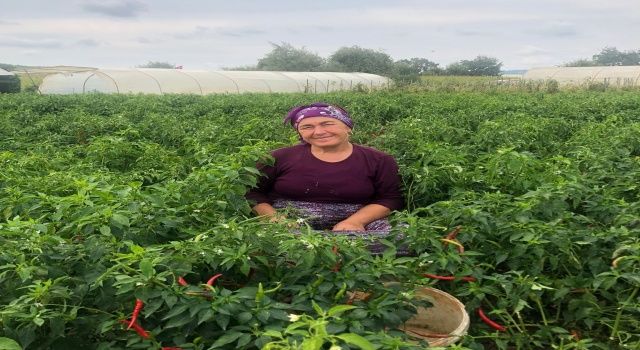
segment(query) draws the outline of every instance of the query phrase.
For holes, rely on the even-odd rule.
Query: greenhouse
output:
[[[13,73],[0,68],[0,93],[7,92],[20,92],[20,82],[17,76]]]
[[[554,80],[563,85],[579,85],[595,83],[599,83],[616,86],[640,86],[640,66],[598,66],[596,67],[559,67],[537,68],[530,69],[524,74],[523,79],[536,80]]]
[[[321,72],[286,72],[264,71],[216,71],[140,68],[138,69],[100,69],[77,72],[63,72],[46,76],[39,89],[42,94],[72,94],[97,92],[102,93],[184,94],[197,94],[202,95],[219,93],[272,92],[307,92],[316,93],[357,89],[376,89],[386,87],[391,83],[387,77],[365,73]]]

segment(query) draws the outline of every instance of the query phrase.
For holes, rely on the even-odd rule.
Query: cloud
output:
[[[20,51],[22,52],[20,53],[26,56],[37,56],[42,54],[41,51],[33,49],[29,49],[27,50]]]
[[[338,28],[334,27],[335,26],[320,25],[316,25],[311,27],[314,29],[324,32],[334,32],[338,31]]]
[[[613,1],[591,0],[564,0],[565,5],[573,9],[583,9],[591,11],[596,11],[600,12],[605,11],[613,11],[618,12],[622,11],[630,13],[636,13],[640,11],[640,3],[636,0],[619,0]]]
[[[99,2],[95,2],[83,5],[83,9],[88,12],[96,13],[112,17],[125,18],[130,18],[137,17],[141,13],[147,11],[147,6],[142,2],[135,0],[122,0],[118,1],[114,1],[105,3]]]
[[[477,7],[469,7],[462,9],[433,9],[428,7],[422,8],[394,6],[390,7],[369,8],[360,12],[359,16],[354,18],[355,21],[361,20],[366,22],[390,25],[411,26],[444,25],[464,25],[470,23],[487,23],[510,22],[528,20],[535,20],[539,19],[539,15],[521,12]]]
[[[177,33],[172,35],[174,38],[183,40],[188,39],[198,38],[212,35],[215,31],[211,28],[206,26],[198,25],[193,28],[195,29],[189,31]]]
[[[238,38],[259,35],[266,33],[266,31],[261,29],[248,27],[235,26],[231,26],[228,24],[220,24],[221,28],[213,28],[208,26],[198,25],[192,30],[171,35],[177,39],[184,40],[205,38],[215,36],[220,36]]]
[[[0,20],[0,25],[16,25],[20,23],[13,21],[9,21],[1,19]]]
[[[456,28],[455,33],[460,36],[470,37],[477,36],[483,36],[488,35],[486,31],[477,30],[469,29],[457,29]]]
[[[61,36],[70,36],[75,37],[79,36],[90,37],[95,40],[117,41],[130,40],[137,38],[144,38],[156,42],[160,35],[164,41],[169,37],[177,37],[184,39],[194,35],[203,35],[209,31],[214,31],[218,29],[229,29],[246,26],[246,24],[239,24],[235,21],[217,20],[215,29],[207,25],[212,21],[201,21],[185,19],[148,19],[132,21],[117,21],[107,18],[89,18],[65,17],[63,18],[33,19],[24,19],[20,27],[1,34],[8,36],[22,36],[29,35],[33,37],[38,37],[50,34],[55,27],[55,34]]]
[[[77,45],[87,47],[95,47],[100,45],[101,44],[97,41],[92,39],[81,39],[76,42]]]
[[[226,30],[219,30],[218,33],[223,36],[234,37],[244,37],[264,34],[266,31],[258,29],[248,28],[238,28],[240,29]]]
[[[555,22],[551,23],[548,23],[539,28],[540,29],[531,30],[530,33],[540,35],[546,37],[562,37],[560,38],[578,36],[579,33],[574,24],[566,22]]]
[[[0,38],[0,46],[14,47],[19,48],[28,48],[47,49],[51,49],[62,48],[65,44],[62,42],[57,40],[47,39],[41,39],[37,40],[29,39],[5,38]]]
[[[158,42],[159,41],[151,38],[145,37],[140,37],[136,39],[136,42],[143,44],[150,44]]]
[[[538,46],[532,45],[523,45],[514,53],[518,56],[520,56],[520,61],[523,65],[528,66],[548,66],[553,64],[554,60],[552,51]]]
[[[516,54],[522,56],[523,56],[546,55],[551,53],[550,51],[540,47],[532,45],[524,45],[526,46],[522,46],[519,50],[517,50]]]

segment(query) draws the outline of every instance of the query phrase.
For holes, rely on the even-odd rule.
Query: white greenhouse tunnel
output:
[[[319,93],[360,88],[373,89],[388,87],[391,80],[382,76],[364,73],[322,72],[286,72],[264,71],[213,71],[170,69],[139,68],[137,69],[100,69],[77,72],[63,72],[46,76],[39,89],[42,94],[79,94],[96,92],[100,93],[195,94],[203,95],[220,93],[271,92],[304,92]]]
[[[594,67],[559,67],[537,68],[530,69],[523,75],[523,79],[543,81],[550,80],[554,80],[563,85],[579,85],[593,83],[601,83],[616,86],[640,86],[640,66],[598,66]]]

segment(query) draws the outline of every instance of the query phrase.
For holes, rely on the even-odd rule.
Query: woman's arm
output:
[[[401,190],[401,181],[398,166],[394,158],[389,155],[384,156],[378,164],[376,174],[374,181],[374,185],[376,193],[374,200],[371,201],[370,204],[376,204],[384,206],[388,208],[392,211],[397,210],[401,210],[404,206],[404,199]]]
[[[387,217],[391,213],[390,209],[382,205],[376,204],[370,204],[363,207],[346,219],[335,225],[332,229],[334,231],[365,231],[365,226],[370,223],[376,220]]]
[[[374,200],[344,220],[335,225],[332,230],[335,231],[347,230],[358,231],[365,231],[365,226],[374,221],[389,216],[392,211],[402,209],[403,203],[403,198],[400,189],[400,179],[398,171],[398,166],[395,160],[392,156],[386,154],[378,159],[376,173],[373,184],[376,192]]]
[[[272,189],[276,178],[278,175],[277,169],[275,164],[267,164],[258,162],[255,167],[260,171],[260,175],[256,180],[256,184],[253,188],[249,188],[245,196],[248,201],[253,204],[252,209],[257,215],[262,216],[276,211],[271,205],[271,200],[269,197],[269,193]],[[271,155],[273,158],[273,153]]]

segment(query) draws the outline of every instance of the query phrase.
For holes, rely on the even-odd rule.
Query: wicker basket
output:
[[[458,299],[447,293],[440,290],[428,287],[418,287],[415,291],[415,298],[429,301],[431,305],[427,308],[419,307],[415,316],[406,321],[403,325],[397,328],[403,331],[411,338],[424,340],[428,342],[430,347],[439,347],[451,345],[458,341],[467,331],[470,323],[468,314],[464,306]],[[347,291],[349,303],[355,300],[366,301],[371,297],[371,294],[363,291]],[[384,284],[390,288],[398,282],[388,282]]]
[[[447,293],[430,287],[419,287],[415,292],[415,297],[427,300],[433,305],[427,308],[419,307],[416,315],[407,321],[399,328],[411,337],[425,340],[432,346],[446,346],[451,345],[458,341],[467,332],[469,325],[469,317],[464,306],[459,300]]]

